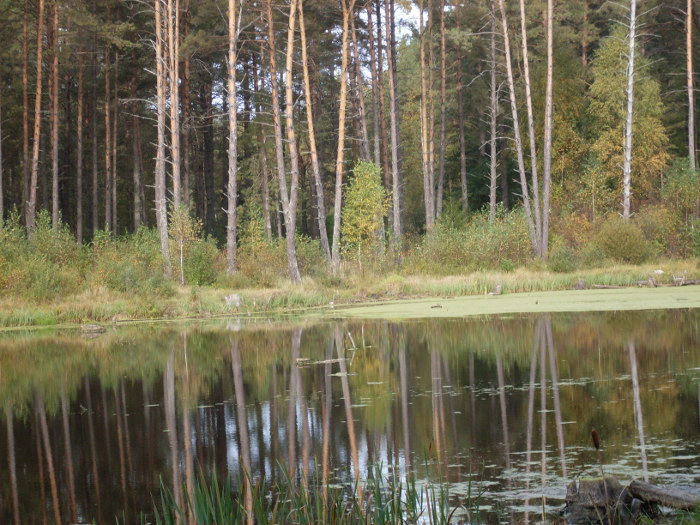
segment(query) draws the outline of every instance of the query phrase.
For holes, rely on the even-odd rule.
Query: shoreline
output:
[[[15,297],[0,298],[0,330],[66,326],[73,327],[88,323],[111,325],[132,322],[163,322],[250,317],[271,319],[290,316],[309,317],[381,317],[385,318],[450,317],[527,312],[625,310],[700,307],[700,286],[674,286],[674,276],[682,275],[688,281],[696,281],[700,276],[696,261],[692,259],[636,266],[616,266],[563,274],[528,268],[519,268],[511,272],[477,272],[461,275],[440,276],[422,275],[351,275],[330,284],[307,278],[301,286],[282,281],[275,287],[237,289],[181,286],[169,297],[122,294],[103,288],[92,289],[45,303],[34,303]],[[640,287],[651,278],[656,280],[657,288]],[[585,281],[588,289],[576,290],[578,281]],[[499,284],[502,290],[502,295],[489,295]]]

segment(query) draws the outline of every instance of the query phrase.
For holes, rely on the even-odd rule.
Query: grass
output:
[[[696,287],[645,289],[636,289],[639,282],[654,277],[660,285],[672,285],[674,275],[685,275],[689,280],[700,277],[695,260],[685,260],[642,265],[623,265],[565,273],[555,273],[536,266],[518,268],[511,272],[495,271],[438,277],[427,275],[380,274],[350,272],[337,279],[314,279],[308,276],[301,285],[294,285],[280,278],[273,286],[240,288],[183,286],[174,288],[173,294],[166,296],[122,292],[100,286],[49,300],[34,300],[26,297],[6,296],[0,299],[0,327],[21,327],[138,320],[205,318],[232,316],[266,316],[326,312],[337,315],[337,307],[384,303],[380,306],[357,309],[343,309],[342,315],[400,316],[455,315],[542,311],[659,308],[698,306]],[[584,280],[589,288],[595,285],[635,287],[626,291],[604,290],[572,291],[578,280]],[[227,305],[225,298],[234,293],[240,294],[243,304],[238,308]],[[430,299],[432,306],[438,297],[444,308],[426,308],[426,302],[413,302],[418,299]],[[504,295],[497,297],[485,296],[501,283]],[[569,291],[556,295],[526,295],[553,291]],[[470,297],[472,299],[446,302],[445,298]]]
[[[308,487],[299,487],[284,469],[281,481],[269,486],[264,482],[237,484],[241,489],[236,491],[230,476],[221,484],[215,475],[208,481],[201,476],[190,495],[185,494],[185,503],[177,503],[172,490],[161,483],[160,493],[154,498],[153,517],[141,515],[141,523],[155,523],[159,525],[170,525],[184,522],[211,525],[252,522],[258,524],[293,523],[303,525],[327,524],[352,525],[371,523],[377,525],[405,523],[423,523],[427,525],[446,525],[457,522],[458,510],[480,523],[478,505],[479,499],[467,501],[456,506],[450,507],[448,486],[443,483],[418,484],[412,476],[403,481],[393,474],[383,475],[381,466],[373,465],[366,481],[360,482],[351,487],[325,486],[317,479]]]

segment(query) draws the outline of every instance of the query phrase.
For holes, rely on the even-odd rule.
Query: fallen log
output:
[[[598,289],[620,289],[624,288],[622,286],[610,285],[595,284],[594,283],[593,288]]]
[[[693,509],[700,504],[700,496],[692,494],[670,487],[663,487],[637,480],[633,480],[628,487],[629,492],[635,497],[645,502],[683,510]]]

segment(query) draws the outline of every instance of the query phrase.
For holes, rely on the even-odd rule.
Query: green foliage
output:
[[[174,262],[174,268],[179,276],[181,286],[187,283],[197,285],[211,284],[215,281],[217,270],[222,266],[218,260],[218,251],[213,239],[202,238],[202,221],[191,216],[189,210],[184,206],[179,206],[171,209],[169,229],[171,258]]]
[[[521,209],[506,214],[500,207],[495,221],[491,224],[487,210],[474,215],[466,225],[447,224],[439,222],[415,249],[411,250],[406,258],[405,271],[441,274],[455,273],[500,267],[509,272],[516,266],[524,264],[530,256],[530,248],[526,221],[524,213]]]
[[[592,120],[591,127],[594,135],[591,149],[607,178],[616,181],[616,187],[620,187],[622,177],[624,124],[626,116],[627,48],[625,29],[621,26],[614,29],[610,36],[603,40],[592,63],[593,82],[589,91],[589,110]],[[667,149],[668,139],[662,120],[664,111],[658,81],[643,73],[649,66],[648,59],[639,53],[635,64],[636,74],[634,98],[632,166],[632,187],[636,199],[644,199],[659,183],[669,158]]]
[[[551,271],[558,273],[568,273],[573,271],[576,267],[574,252],[566,243],[563,239],[557,237],[551,244],[548,260],[548,266]]]
[[[614,260],[628,263],[637,264],[644,262],[650,256],[650,247],[642,231],[636,223],[630,220],[625,220],[617,216],[611,216],[603,225],[595,238],[595,243],[602,251],[606,256]]]
[[[691,167],[688,159],[684,158],[679,158],[672,163],[666,174],[662,191],[662,196],[666,204],[673,207],[687,216],[697,204],[700,193],[700,183],[696,172]]]
[[[342,242],[343,252],[348,256],[356,256],[360,268],[364,260],[380,255],[384,246],[384,240],[382,236],[384,229],[384,218],[387,212],[387,196],[380,177],[381,168],[370,162],[359,161],[355,166],[352,179],[345,193],[345,202],[342,212]]]

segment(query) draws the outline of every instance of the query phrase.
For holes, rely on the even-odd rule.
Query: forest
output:
[[[507,272],[527,264],[557,272],[666,258],[688,258],[700,254],[695,134],[694,67],[700,17],[692,0],[627,0],[617,3],[594,0],[485,0],[396,2],[392,0],[1,0],[0,97],[0,289],[40,300],[84,289],[90,283],[121,291],[168,288],[158,278],[187,284],[272,285],[282,279],[301,282],[303,275],[333,280],[344,272],[363,271],[447,274],[494,268]]]

